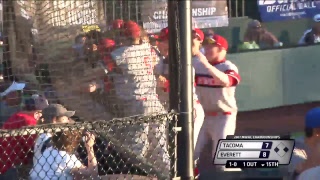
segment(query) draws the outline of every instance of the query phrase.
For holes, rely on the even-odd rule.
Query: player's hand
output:
[[[163,76],[160,75],[157,81],[158,87],[164,88],[165,86],[166,81],[167,83],[167,79]]]
[[[167,80],[165,77],[160,75],[159,78],[160,81],[162,82],[166,82]]]
[[[192,39],[192,55],[196,56],[197,55],[200,53],[200,48],[201,44],[199,40],[197,38],[193,38],[195,39]]]
[[[206,66],[211,66],[206,57],[204,56],[206,55],[201,54],[203,53],[199,51],[196,55],[197,56],[199,61]]]

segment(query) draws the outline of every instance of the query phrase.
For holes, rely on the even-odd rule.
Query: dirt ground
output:
[[[307,103],[303,104],[280,107],[260,110],[247,112],[242,112],[238,113],[237,122],[236,135],[280,135],[303,131],[304,127],[304,116],[308,110],[315,107],[320,106],[320,102],[316,102],[312,103]],[[211,142],[204,148],[204,152],[201,153],[200,162],[200,169],[206,171],[210,169],[212,162],[208,161],[211,157]]]
[[[249,135],[273,135],[290,133],[295,132],[303,131],[304,125],[304,116],[308,110],[314,107],[320,106],[320,102],[314,102],[310,103],[295,105],[281,107],[266,109],[256,111],[244,112],[239,112],[237,119],[237,125],[236,134]]]

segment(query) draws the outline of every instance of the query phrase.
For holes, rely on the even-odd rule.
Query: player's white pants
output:
[[[205,115],[204,112],[202,105],[198,101],[194,103],[194,130],[193,134],[194,138],[194,149],[196,149],[196,147],[200,130],[203,125]]]
[[[219,113],[215,116],[206,115],[204,119],[204,122],[200,131],[196,147],[194,154],[195,154],[195,159],[198,159],[202,150],[207,143],[208,143],[211,138],[213,146],[212,149],[212,159],[209,161],[212,161],[215,155],[216,149],[217,144],[219,139],[225,139],[227,135],[234,135],[236,127],[236,117],[237,113],[235,112],[234,112],[230,114],[232,115],[225,115],[221,113]]]

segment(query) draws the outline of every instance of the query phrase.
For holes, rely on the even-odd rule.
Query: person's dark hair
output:
[[[313,30],[309,32],[305,35],[304,40],[304,42],[309,45],[316,43],[314,42],[315,38],[315,34]]]
[[[82,135],[82,130],[67,130],[65,131],[55,132],[52,137],[52,143],[53,147],[57,148],[58,150],[65,151],[68,153],[73,153],[79,145],[81,141]]]
[[[75,43],[77,44],[82,43],[82,38],[87,36],[83,35],[85,34],[80,34],[76,36],[75,39]]]
[[[86,37],[91,40],[93,40],[93,44],[94,43],[98,44],[102,37],[102,33],[96,30],[93,30],[89,31],[87,34],[86,32]]]
[[[28,111],[35,111],[36,109],[35,103],[34,99],[30,98],[31,99],[26,99],[25,102],[25,110]]]
[[[313,128],[308,128],[307,126],[304,130],[305,134],[305,137],[310,138],[313,136]]]

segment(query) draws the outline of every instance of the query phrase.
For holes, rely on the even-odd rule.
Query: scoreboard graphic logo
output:
[[[285,139],[280,136],[228,136],[227,139],[223,139],[219,140],[216,150],[215,157],[213,160],[213,164],[218,165],[225,165],[229,168],[244,168],[248,167],[263,168],[275,168],[281,165],[288,165],[290,162],[295,143],[295,141],[291,139]]]

